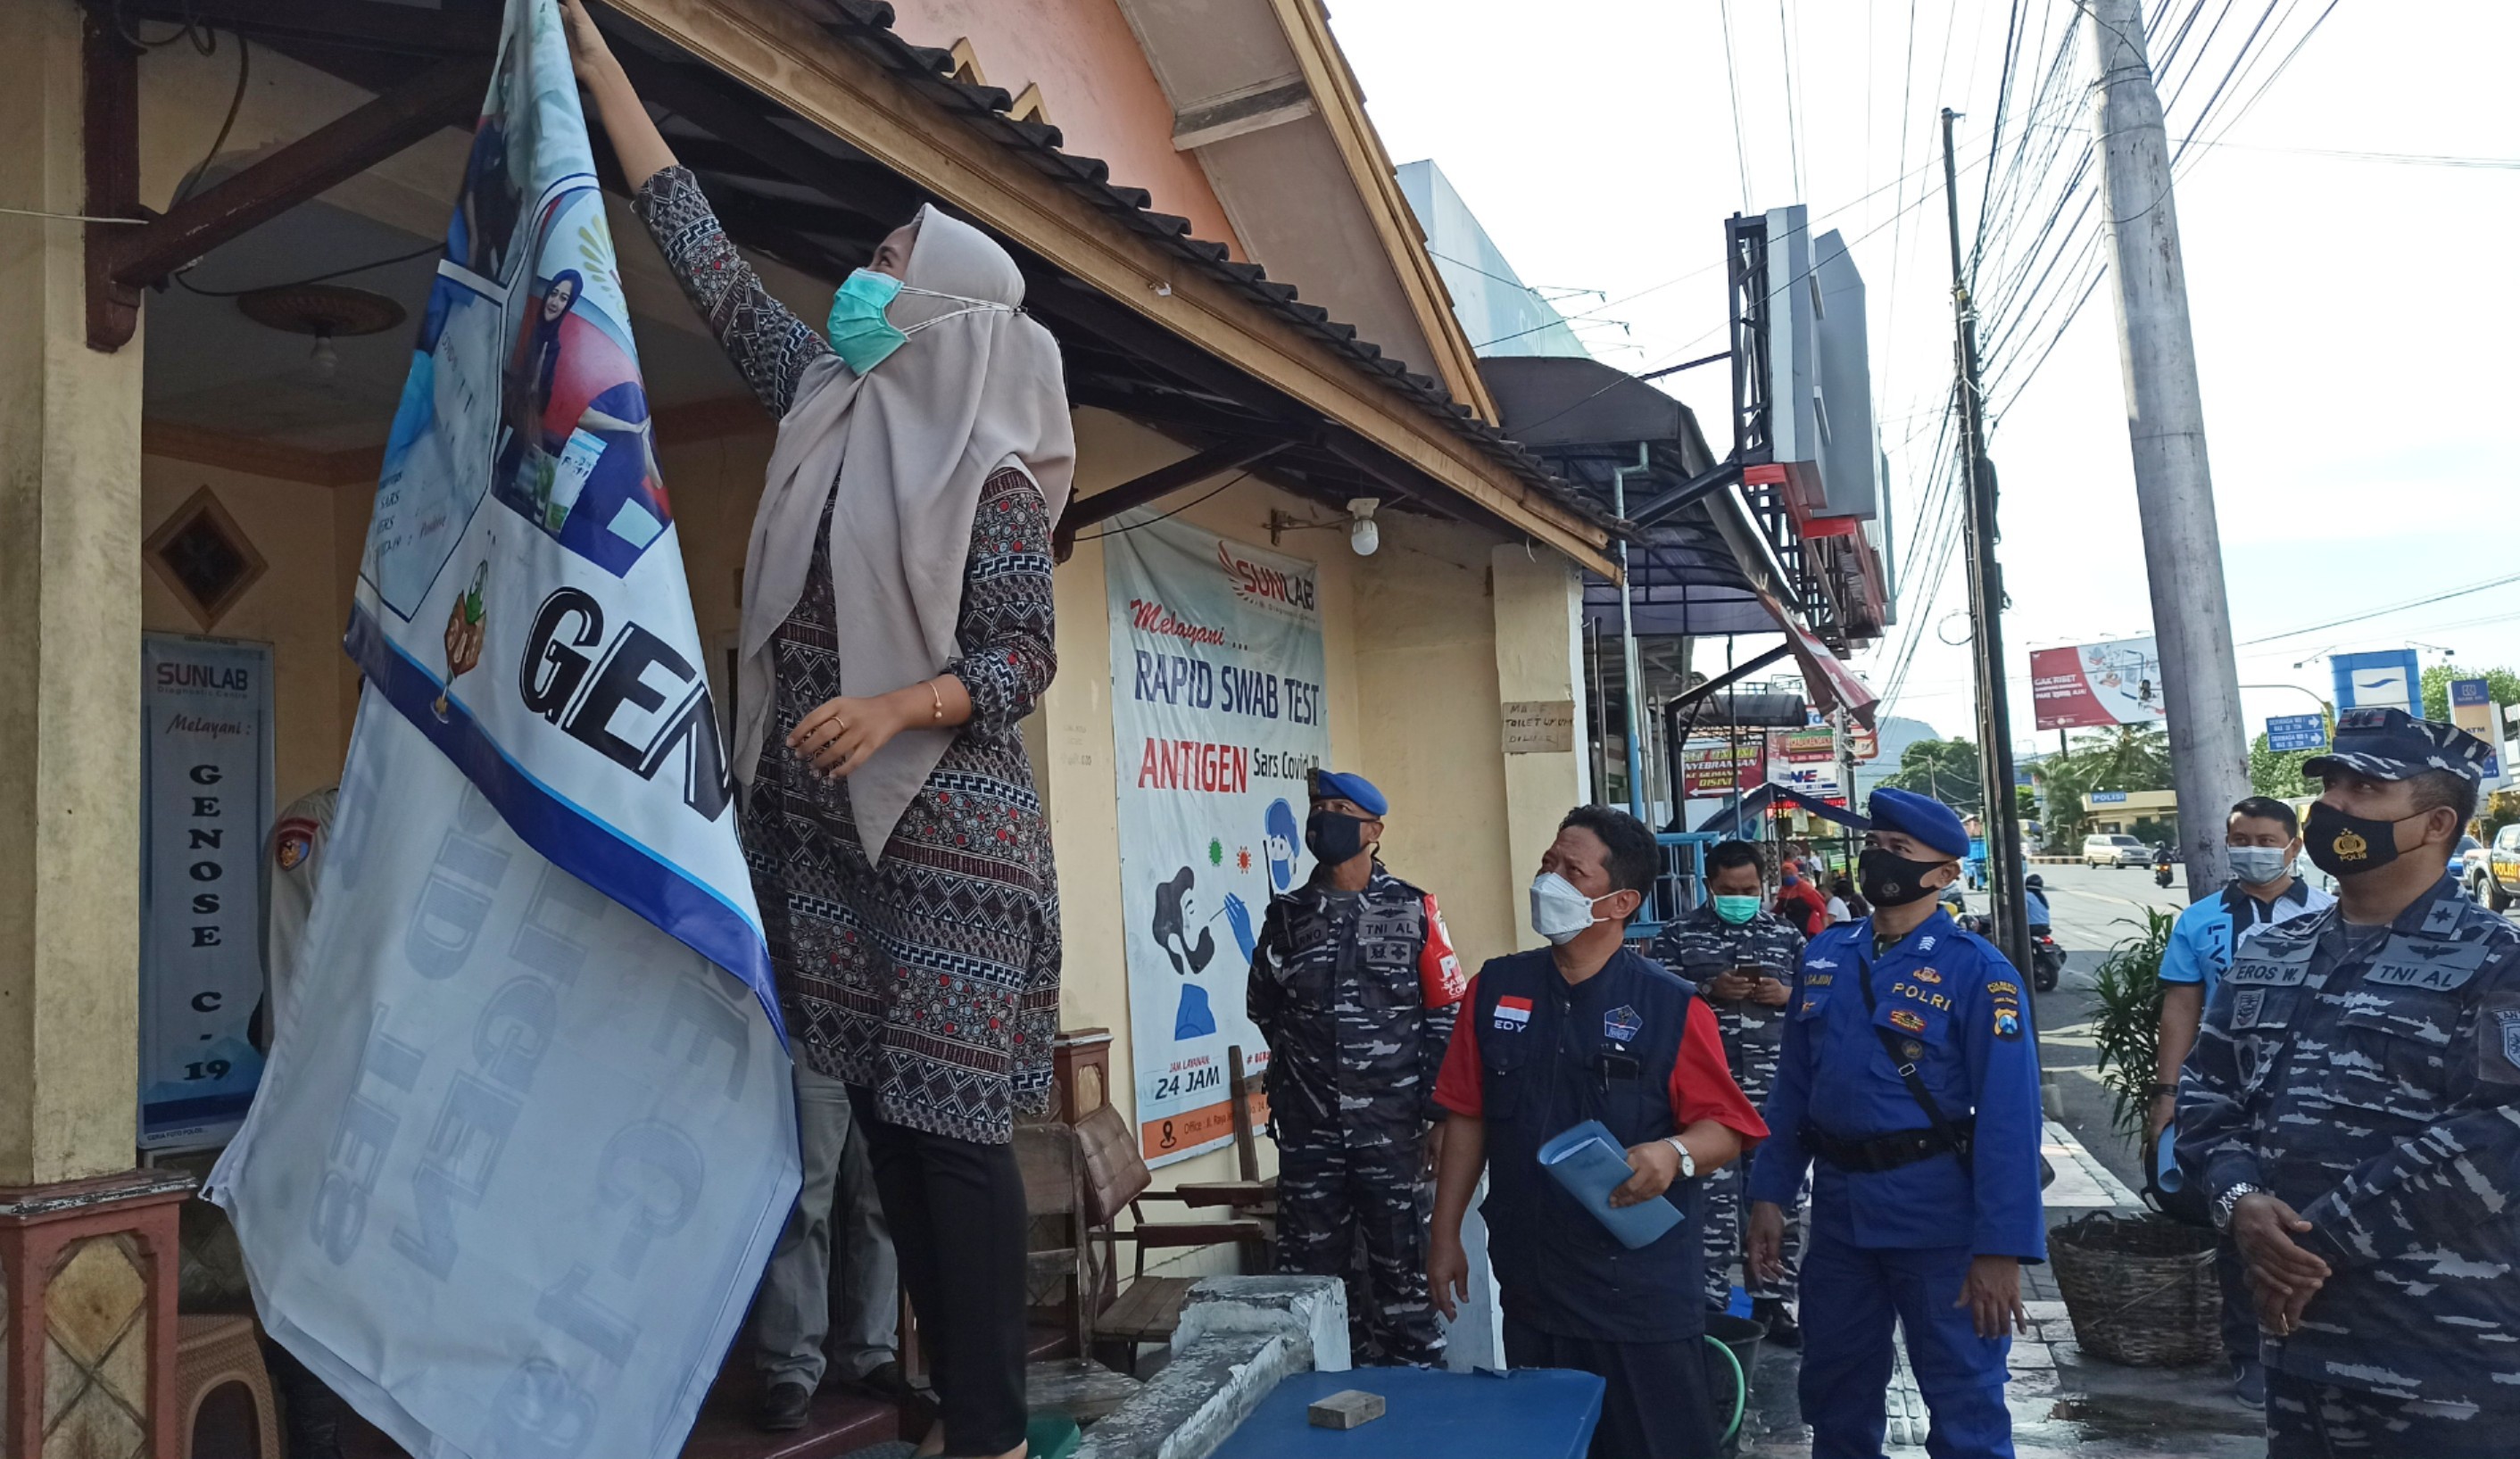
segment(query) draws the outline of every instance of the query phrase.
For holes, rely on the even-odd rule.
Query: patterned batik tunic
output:
[[[803,594],[773,637],[776,706],[740,824],[793,1051],[818,1072],[871,1089],[886,1121],[977,1143],[1008,1143],[1014,1115],[1046,1108],[1058,999],[1061,942],[1049,831],[1018,727],[1055,674],[1051,526],[1038,486],[1012,466],[988,478],[974,519],[954,660],[943,666],[967,687],[972,711],[873,864],[864,853],[845,780],[829,781],[787,749],[786,738],[803,716],[840,692],[828,541],[830,502]],[[806,367],[829,350],[823,338],[769,296],[726,237],[689,170],[674,166],[648,180],[635,202],[669,265],[763,405],[784,417]]]

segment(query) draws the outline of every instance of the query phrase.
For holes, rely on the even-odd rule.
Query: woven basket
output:
[[[2220,1289],[2215,1270],[2215,1234],[2148,1213],[2128,1218],[2095,1212],[2065,1223],[2049,1233],[2049,1257],[2081,1348],[2107,1360],[2131,1366],[2179,1366],[2208,1362],[2220,1356]]]

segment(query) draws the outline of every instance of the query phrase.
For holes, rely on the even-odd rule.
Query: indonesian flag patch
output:
[[[1494,1027],[1509,1031],[1520,1031],[1531,1019],[1532,1003],[1531,998],[1508,995],[1499,998],[1494,1010]]]

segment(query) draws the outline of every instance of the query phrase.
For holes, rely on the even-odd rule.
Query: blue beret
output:
[[[1351,801],[1375,818],[1387,813],[1388,800],[1376,787],[1360,775],[1317,769],[1311,772],[1309,793],[1312,800],[1342,799]]]
[[[1955,859],[1966,856],[1969,849],[1969,839],[1960,817],[1947,806],[1925,796],[1892,788],[1880,788],[1871,793],[1868,806],[1873,830],[1902,833]]]
[[[2436,769],[2478,783],[2492,751],[2485,743],[2453,725],[2415,718],[2397,708],[2367,707],[2349,710],[2337,717],[2332,752],[2304,762],[2303,774],[2319,778],[2341,769],[2384,781],[2402,781]]]

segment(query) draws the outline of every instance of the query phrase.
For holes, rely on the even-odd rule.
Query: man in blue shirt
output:
[[[2025,878],[2025,923],[2031,935],[2035,936],[2048,934],[2052,928],[2052,918],[2049,905],[2045,896],[2044,878],[2037,873]]]
[[[1935,1459],[2007,1459],[2013,1452],[2003,1393],[2010,1331],[2023,1324],[2018,1264],[2046,1259],[2039,1148],[2043,1131],[2037,1054],[2019,975],[1988,941],[1959,928],[1937,904],[1936,892],[1956,881],[1969,841],[1953,811],[1922,796],[1889,789],[1875,791],[1858,875],[1872,916],[1829,929],[1811,941],[1797,979],[1774,1092],[1763,1114],[1771,1131],[1752,1167],[1750,1259],[1763,1270],[1778,1270],[1784,1207],[1813,1169],[1813,1194],[1802,1274],[1801,1414],[1813,1430],[1813,1459],[1876,1459],[1882,1452],[1895,1319],[1930,1413]]]
[[[2323,908],[2334,900],[2291,873],[2302,847],[2298,818],[2289,804],[2255,795],[2234,803],[2227,819],[2226,843],[2234,877],[2219,895],[2192,904],[2179,915],[2158,973],[2163,989],[2156,1070],[2146,1125],[2146,1144],[2156,1145],[2171,1122],[2181,1071],[2197,1038],[2202,1013],[2222,973],[2230,966],[2236,945],[2256,931]],[[2217,1251],[2217,1271],[2223,1294],[2222,1336],[2234,1378],[2234,1394],[2253,1408],[2265,1405],[2265,1377],[2259,1357],[2258,1328],[2237,1250],[2227,1236]]]

